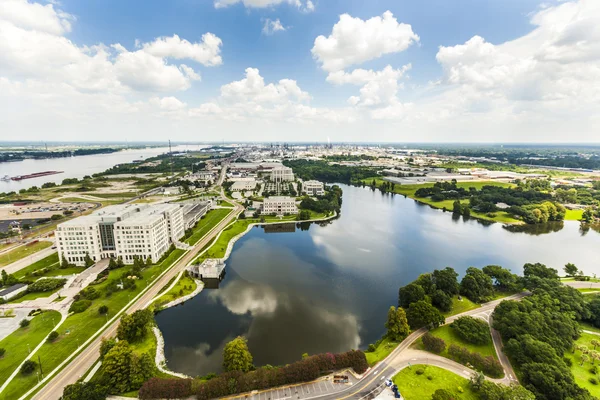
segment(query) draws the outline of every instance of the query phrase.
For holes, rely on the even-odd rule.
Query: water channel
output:
[[[108,154],[99,154],[70,157],[42,159],[27,159],[20,161],[0,163],[0,177],[22,175],[45,171],[64,171],[63,173],[18,181],[0,181],[0,192],[11,192],[36,186],[40,187],[43,183],[52,182],[59,184],[66,178],[82,178],[86,175],[102,172],[109,168],[119,164],[132,162],[136,160],[141,160],[168,152],[168,147],[147,147],[149,148],[124,150]],[[202,145],[180,145],[171,147],[174,152],[199,150],[208,146]]]
[[[382,195],[379,191],[342,185],[344,191],[341,217],[329,223],[315,224],[290,232],[273,232],[273,228],[256,227],[236,243],[227,264],[227,275],[218,289],[206,289],[187,303],[157,314],[156,319],[165,339],[165,352],[170,369],[194,376],[221,371],[223,345],[238,335],[246,336],[256,365],[280,365],[298,360],[303,353],[337,352],[355,348],[365,348],[385,333],[383,326],[389,305],[396,305],[398,288],[416,278],[419,274],[450,265],[462,274],[470,266],[501,265],[521,274],[524,262],[541,262],[561,270],[565,263],[572,262],[589,274],[599,273],[600,234],[592,230],[581,232],[578,222],[565,221],[564,226],[552,226],[527,232],[511,232],[499,224],[485,225],[475,220],[453,219],[450,213],[444,213],[398,195]]]

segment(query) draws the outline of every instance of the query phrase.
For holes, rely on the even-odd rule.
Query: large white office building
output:
[[[183,236],[184,232],[184,224],[182,208],[176,204],[161,204],[155,205],[133,204],[106,207],[87,216],[84,216],[59,224],[56,230],[56,242],[59,256],[76,265],[84,265],[86,253],[95,261],[112,257],[121,257],[126,264],[132,264],[135,257],[149,258],[156,261],[167,251],[171,244]]]
[[[308,181],[304,181],[302,184],[302,191],[307,194],[313,196],[320,196],[324,195],[324,184],[321,182],[314,180],[310,180]]]
[[[275,182],[294,181],[294,176],[292,168],[291,168],[283,166],[282,167],[278,167],[271,170],[271,181]]]
[[[264,199],[263,204],[263,208],[262,212],[265,214],[275,214],[279,215],[286,214],[296,214],[297,212],[296,201],[294,197],[282,196],[272,196]]]

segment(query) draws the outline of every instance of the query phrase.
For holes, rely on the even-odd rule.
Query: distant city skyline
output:
[[[600,108],[600,3],[596,0],[551,1],[535,0],[446,1],[340,0],[261,0],[147,1],[3,0],[0,4],[0,123],[3,141],[153,142],[172,142],[375,143],[540,143],[599,144]]]

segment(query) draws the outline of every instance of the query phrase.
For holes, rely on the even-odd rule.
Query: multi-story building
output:
[[[296,214],[297,212],[296,202],[294,197],[282,196],[272,196],[264,199],[263,204],[263,208],[262,212],[265,214],[272,214],[274,213],[279,215],[284,214]]]
[[[304,181],[302,184],[302,191],[307,194],[309,195],[316,196],[320,196],[324,195],[324,184],[321,182],[314,180],[310,180],[308,181]]]
[[[275,168],[271,170],[271,181],[276,182],[293,181],[294,179],[294,175],[292,169],[292,168],[287,167],[283,166],[281,167]]]
[[[84,265],[86,255],[90,256],[93,261],[111,257],[121,257],[126,264],[132,264],[135,257],[150,258],[156,262],[168,249],[172,243],[178,240],[184,233],[183,211],[180,205],[172,204],[146,205],[138,204],[108,206],[87,216],[83,216],[58,225],[56,232],[56,242],[59,256],[76,265]]]

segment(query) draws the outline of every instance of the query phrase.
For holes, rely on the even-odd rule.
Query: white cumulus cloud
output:
[[[313,57],[319,62],[324,70],[331,72],[342,70],[349,66],[362,63],[382,56],[386,54],[401,52],[420,40],[418,35],[413,32],[411,25],[398,22],[390,11],[386,11],[383,15],[371,18],[365,21],[346,14],[341,15],[338,22],[334,25],[331,34],[327,37],[321,35],[316,38],[312,50]]]
[[[266,35],[271,35],[279,31],[285,31],[286,29],[282,24],[280,20],[278,19],[272,20],[268,18],[264,21],[262,32],[262,33]]]
[[[215,0],[214,2],[215,8],[223,8],[237,4],[241,3],[247,8],[264,8],[276,6],[285,3],[289,4],[295,7],[304,12],[312,12],[315,8],[314,3],[310,0],[304,0],[306,1],[298,0]]]

